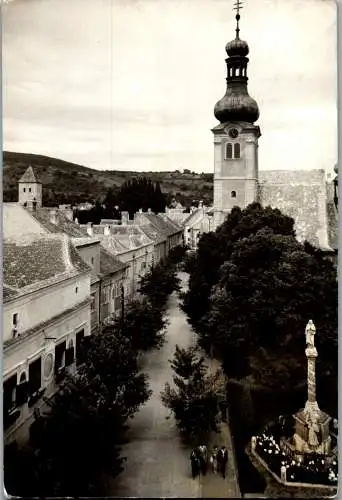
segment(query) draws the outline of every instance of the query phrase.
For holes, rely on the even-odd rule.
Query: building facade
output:
[[[90,279],[91,269],[83,261],[67,237],[62,235],[27,235],[11,239],[5,239],[3,248],[4,290],[3,313],[3,379],[4,401],[4,437],[6,445],[14,439],[20,442],[26,439],[34,410],[44,406],[42,396],[52,396],[65,370],[75,371],[77,364],[77,358],[82,338],[91,334],[90,311]]]

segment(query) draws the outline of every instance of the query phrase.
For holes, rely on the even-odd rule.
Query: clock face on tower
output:
[[[239,133],[237,129],[235,128],[231,128],[233,129],[230,129],[228,133],[230,137],[234,139],[237,138]]]

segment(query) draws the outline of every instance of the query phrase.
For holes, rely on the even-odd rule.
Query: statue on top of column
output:
[[[316,333],[316,329],[314,325],[312,320],[309,320],[308,324],[307,324],[305,332],[306,334],[306,341],[307,347],[314,347],[314,337]]]

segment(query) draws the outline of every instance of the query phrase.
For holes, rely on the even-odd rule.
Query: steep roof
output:
[[[152,245],[153,241],[137,226],[129,225],[116,225],[110,226],[110,234],[106,235],[104,234],[106,225],[93,225],[92,229],[94,236],[100,240],[102,246],[111,252],[117,255],[120,255],[125,253],[148,245]],[[80,225],[79,227],[83,234],[87,234],[87,225]]]
[[[144,217],[160,232],[168,237],[173,235],[183,230],[177,224],[169,219],[166,214],[144,213]]]
[[[29,235],[24,237],[4,240],[3,247],[3,275],[4,287],[7,291],[4,295],[4,300],[9,300],[16,295],[20,295],[34,291],[44,286],[51,285],[71,277],[91,271],[91,269],[81,258],[77,251],[66,236],[62,235],[45,235],[41,236],[33,235]]]
[[[105,276],[117,272],[122,271],[128,267],[128,265],[123,263],[117,258],[108,252],[102,247],[100,247],[100,273]]]
[[[188,218],[189,214],[190,213],[185,213],[182,211],[178,211],[168,210],[168,212],[166,214],[170,220],[175,221],[178,225],[182,226],[184,225],[184,221]]]
[[[42,184],[40,180],[33,170],[32,166],[29,166],[21,177],[18,182],[21,183],[37,183]]]
[[[64,233],[71,237],[77,238],[78,237],[88,237],[87,233],[81,230],[79,225],[69,219],[61,210],[45,208],[40,208],[30,213],[48,232],[55,233]],[[56,224],[51,222],[51,212],[54,211],[55,213]]]
[[[325,170],[295,171],[277,171],[259,171],[259,186],[260,200],[263,206],[269,206],[277,208],[287,215],[294,219],[296,234],[299,241],[307,240],[312,244],[323,249],[330,250],[328,234],[327,199],[325,176]]]
[[[140,228],[148,237],[151,240],[156,244],[160,244],[161,243],[166,242],[167,237],[166,237],[165,233],[161,232],[155,228],[152,224],[148,223],[147,224],[140,226]]]

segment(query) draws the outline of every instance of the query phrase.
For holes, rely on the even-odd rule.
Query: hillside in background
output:
[[[93,169],[61,160],[45,156],[31,154],[11,152],[3,152],[3,202],[18,201],[17,183],[28,166],[32,166],[43,184],[43,205],[48,206],[59,204],[74,204],[88,201],[95,202],[98,198],[101,202],[109,189],[118,190],[123,182],[134,177],[148,177],[154,182],[159,181],[162,190],[167,196],[169,202],[173,198],[189,207],[193,200],[202,200],[207,205],[212,204],[213,194],[213,174],[205,173],[201,174],[191,173],[190,170],[170,172],[141,172],[109,170],[103,171]]]

